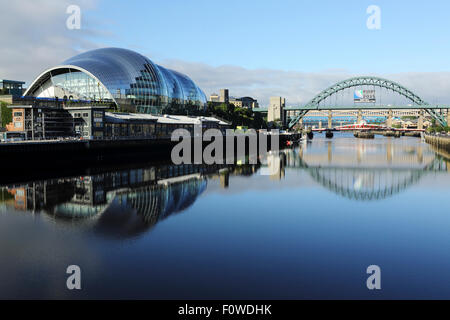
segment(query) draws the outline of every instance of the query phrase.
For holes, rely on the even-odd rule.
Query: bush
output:
[[[427,128],[427,132],[432,133],[433,133],[450,132],[450,127],[448,126],[444,127],[435,125]]]
[[[8,108],[6,103],[2,102],[0,102],[1,104],[1,127],[6,127],[6,124],[12,122],[12,110]]]
[[[246,108],[236,107],[232,104],[223,103],[219,105],[209,102],[208,101],[208,106],[206,111],[203,115],[210,116],[216,116],[221,118],[231,123],[233,127],[240,126],[244,126],[257,129],[262,128],[267,128],[267,124],[265,120],[260,113],[256,113],[251,110]]]

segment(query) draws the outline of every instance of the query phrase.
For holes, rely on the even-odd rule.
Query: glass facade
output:
[[[178,72],[159,66],[140,54],[126,49],[116,48],[104,48],[86,52],[64,61],[60,67],[53,68],[36,79],[24,95],[29,96],[57,96],[61,98],[71,95],[75,98],[93,100],[113,100],[118,105],[134,106],[136,112],[156,114],[192,114],[196,111],[206,107],[206,96],[198,86],[188,77]]]

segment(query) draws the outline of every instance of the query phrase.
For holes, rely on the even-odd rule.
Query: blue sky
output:
[[[209,95],[223,88],[229,88],[232,96],[251,96],[259,100],[262,105],[267,105],[270,96],[284,96],[290,105],[305,103],[321,90],[338,81],[357,75],[374,75],[388,78],[404,85],[430,103],[450,104],[450,18],[450,1],[431,0],[427,1],[331,0],[302,1],[296,0],[230,0],[226,1],[206,0],[153,0],[147,1],[127,0],[0,0],[0,27],[4,30],[0,52],[0,78],[21,79],[29,83],[41,72],[81,52],[97,48],[110,46],[127,48],[148,56],[154,62],[187,74]],[[81,30],[66,29],[67,6],[77,4],[81,10]],[[370,15],[365,12],[371,4],[381,8],[381,30],[369,30],[365,24]]]
[[[88,12],[85,19],[91,23],[99,19],[98,27],[107,27],[115,36],[103,39],[107,45],[132,47],[144,51],[155,59],[178,59],[205,63],[215,66],[227,64],[250,68],[265,68],[300,71],[317,71],[333,69],[343,69],[356,73],[377,72],[445,71],[449,69],[450,35],[450,1],[345,1],[251,0],[209,1],[201,0],[133,1],[101,1],[96,9]],[[367,15],[366,10],[373,3],[381,8],[381,30],[369,30],[366,26]]]

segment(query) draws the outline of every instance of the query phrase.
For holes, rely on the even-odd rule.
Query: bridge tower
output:
[[[386,126],[388,127],[392,127],[393,117],[393,112],[391,108],[388,112],[388,117],[386,122]]]
[[[328,113],[328,129],[332,129],[332,110],[329,110]]]
[[[421,130],[423,129],[424,117],[424,112],[425,111],[421,110],[420,109],[419,114],[417,127],[420,131]]]

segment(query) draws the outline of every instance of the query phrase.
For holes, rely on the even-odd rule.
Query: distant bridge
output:
[[[305,105],[299,108],[300,112],[295,118],[291,120],[288,127],[291,128],[298,123],[299,120],[311,110],[334,110],[338,109],[342,110],[363,109],[422,109],[426,111],[440,124],[444,126],[447,126],[447,121],[442,113],[437,111],[441,109],[449,109],[450,106],[431,105],[423,100],[417,95],[412,92],[401,85],[392,81],[383,78],[362,76],[364,77],[356,77],[339,82],[321,92]],[[366,105],[362,106],[358,105],[342,106],[320,106],[320,103],[327,98],[343,90],[363,85],[369,85],[389,89],[405,97],[413,103],[411,105],[403,106],[388,106]]]
[[[332,110],[380,110],[382,109],[389,110],[389,117],[392,117],[392,110],[397,109],[401,110],[416,109],[425,110],[438,123],[443,126],[446,126],[448,121],[441,110],[444,109],[450,109],[450,105],[432,105],[424,101],[416,94],[399,84],[389,80],[377,77],[367,76],[361,76],[348,79],[337,83],[324,90],[303,106],[287,108],[285,110],[294,110],[299,112],[289,123],[288,128],[290,129],[296,125],[309,111]],[[391,90],[408,99],[412,103],[408,105],[358,105],[358,104],[339,106],[328,106],[320,105],[324,100],[346,89],[359,86],[371,86],[383,88]],[[264,110],[255,110],[259,112]],[[358,118],[362,117],[360,113]]]

